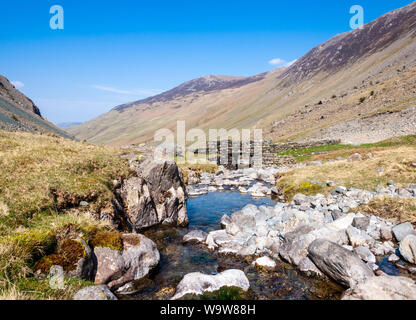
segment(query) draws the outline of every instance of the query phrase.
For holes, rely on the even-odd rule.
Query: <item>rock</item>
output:
[[[392,187],[394,187],[395,183],[394,185],[394,181],[391,180],[387,182],[387,186]]]
[[[126,215],[133,229],[136,231],[159,224],[168,224],[180,226],[186,226],[188,222],[186,207],[186,198],[185,187],[182,176],[175,162],[164,160],[151,161],[153,160],[145,160],[137,169],[138,177],[131,178],[125,181],[119,191],[119,194],[124,203]]]
[[[307,256],[308,252],[308,247],[311,242],[317,238],[313,237],[315,236],[308,234],[318,228],[316,226],[308,225],[302,225],[291,232],[285,233],[283,241],[279,249],[279,253],[282,258],[290,263],[295,265],[299,265],[300,261]]]
[[[364,156],[364,160],[367,160],[373,158],[373,154],[372,153],[368,153]]]
[[[194,230],[190,232],[183,237],[183,242],[189,242],[193,241],[200,242],[205,242],[205,241],[207,237],[207,233],[203,231],[199,230]]]
[[[293,201],[296,205],[301,205],[307,202],[307,196],[306,196],[303,194],[299,193],[294,196]]]
[[[77,238],[79,239],[73,240],[69,240],[71,241],[75,241],[79,243],[83,246],[84,252],[84,257],[80,258],[76,263],[76,266],[74,270],[68,271],[66,273],[68,277],[73,277],[87,280],[92,279],[94,268],[93,253],[91,249],[86,243],[83,239]]]
[[[413,280],[408,278],[383,275],[376,277],[370,277],[357,284],[345,292],[341,300],[416,300],[416,286]]]
[[[105,284],[113,280],[115,280],[121,277],[124,271],[124,260],[122,256],[120,251],[111,249],[106,247],[95,247],[94,252],[97,263],[97,268],[95,274],[95,278],[94,282],[97,284]]]
[[[312,242],[308,248],[309,256],[313,263],[325,274],[339,283],[348,287],[352,287],[359,282],[367,278],[375,276],[373,271],[354,253],[346,249],[339,245],[327,240],[318,239]]]
[[[353,162],[362,161],[362,159],[361,154],[357,153],[356,153],[352,155],[348,158],[348,161]]]
[[[328,224],[328,227],[334,230],[338,231],[347,229],[352,223],[355,216],[354,214],[349,214],[347,215],[343,215],[343,217],[339,218],[333,222]]]
[[[272,195],[279,195],[279,192],[277,188],[276,187],[272,187],[271,190]]]
[[[392,228],[385,225],[382,225],[380,229],[380,234],[381,240],[387,240],[385,241],[391,240],[393,239]]]
[[[407,235],[412,234],[416,234],[416,232],[410,222],[406,222],[395,226],[392,229],[392,231],[395,237],[398,242],[402,241]]]
[[[88,207],[89,205],[89,203],[85,201],[81,201],[79,204],[79,206],[84,207]]]
[[[345,195],[347,191],[347,188],[343,186],[339,186],[334,190],[336,194],[340,194]]]
[[[354,252],[365,262],[376,264],[376,258],[372,252],[370,251],[368,247],[363,246],[359,246],[359,247],[354,248]]]
[[[370,218],[368,217],[356,217],[353,219],[352,226],[354,227],[361,230],[366,231],[370,224]]]
[[[220,223],[221,223],[221,226],[224,230],[227,226],[227,225],[231,223],[231,218],[227,215],[226,214],[222,216]]]
[[[226,228],[226,232],[230,235],[234,236],[241,232],[241,230],[237,224],[232,222],[233,223],[228,224]]]
[[[314,276],[323,277],[324,275],[308,257],[305,257],[299,262],[298,269],[302,272],[306,274],[308,276]]]
[[[414,162],[413,161],[412,166],[416,168],[416,162]]]
[[[416,235],[412,234],[408,234],[400,243],[400,248],[399,246],[400,253],[405,259],[407,261],[413,264],[416,264]]]
[[[109,283],[108,286],[112,289],[117,288],[131,281],[138,280],[148,275],[150,271],[158,265],[160,260],[160,255],[154,242],[141,234],[122,234],[122,238],[124,247],[122,254],[122,257],[124,261],[124,267],[125,271],[122,277]]]
[[[388,257],[388,261],[391,262],[395,263],[396,262],[400,261],[400,259],[396,254],[392,254]]]
[[[340,218],[341,218],[345,215],[339,210],[333,210],[331,213],[332,217],[334,221],[339,219]]]
[[[175,300],[179,299],[188,294],[193,294],[200,295],[206,292],[211,292],[216,291],[223,287],[236,287],[240,288],[245,291],[249,290],[250,285],[249,281],[243,271],[235,269],[230,269],[215,275],[208,275],[197,272],[188,274],[184,276],[184,277],[178,285],[175,294],[171,299]]]
[[[104,285],[99,285],[101,286],[92,286],[84,288],[80,290],[74,295],[73,300],[117,300],[117,297],[110,291],[108,287]]]
[[[355,247],[362,246],[367,246],[375,242],[376,241],[372,238],[365,232],[351,226],[349,226],[346,230],[347,235],[351,245]]]
[[[409,268],[408,271],[412,274],[416,274],[416,268],[412,267],[413,268]]]
[[[276,262],[270,258],[266,256],[259,258],[255,260],[254,264],[257,266],[262,267],[269,269],[274,269],[276,266]]]

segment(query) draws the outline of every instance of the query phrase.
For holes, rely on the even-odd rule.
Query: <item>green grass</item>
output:
[[[340,144],[326,145],[306,148],[300,149],[296,149],[290,150],[276,154],[279,156],[294,156],[297,162],[302,162],[312,160],[315,155],[320,154],[325,154],[334,153],[334,156],[338,157],[339,156],[351,154],[351,151],[357,152],[358,151],[366,151],[366,149],[378,149],[394,147],[406,145],[416,145],[416,135],[411,135],[395,138],[390,139],[376,143],[363,144],[359,145],[352,145]],[[346,151],[343,153],[337,152],[335,151]]]
[[[66,229],[73,226],[78,236],[89,242],[96,234],[112,235],[109,223],[95,218],[100,211],[110,205],[114,195],[113,180],[125,178],[131,175],[128,162],[120,158],[122,151],[112,148],[99,147],[72,141],[52,135],[37,135],[26,133],[13,133],[0,131],[0,298],[7,299],[70,299],[75,291],[88,283],[77,279],[66,279],[66,289],[61,292],[50,289],[48,282],[35,277],[33,267],[42,257],[57,252]],[[79,208],[79,202],[84,200],[90,203],[89,208]]]

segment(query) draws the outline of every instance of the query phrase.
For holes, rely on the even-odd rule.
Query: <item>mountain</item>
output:
[[[56,124],[58,128],[62,129],[64,130],[73,126],[77,126],[82,124],[82,122],[62,122],[64,123],[60,123]]]
[[[169,91],[153,97],[119,106],[109,112],[79,126],[69,128],[68,131],[80,139],[86,139],[94,143],[118,145],[152,141],[155,130],[162,128],[175,129],[177,120],[186,120],[187,129],[195,127],[206,130],[210,128],[262,128],[264,137],[278,141],[319,139],[324,137],[339,138],[348,143],[370,142],[385,139],[398,134],[415,134],[416,130],[412,109],[416,102],[415,84],[416,76],[416,1],[409,5],[386,14],[358,29],[338,35],[313,49],[289,67],[281,68],[252,77],[207,76],[187,82]],[[400,119],[400,130],[393,130]]]
[[[56,127],[54,124],[43,118],[39,109],[30,99],[20,92],[10,83],[8,79],[0,75],[0,130],[11,131],[23,131],[35,133],[52,133],[66,138],[75,139],[67,133]]]

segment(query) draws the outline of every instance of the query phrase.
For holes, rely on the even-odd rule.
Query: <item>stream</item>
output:
[[[294,299],[298,300],[315,299],[339,299],[343,291],[341,287],[330,281],[311,278],[303,275],[292,266],[278,259],[276,271],[262,271],[251,265],[252,258],[241,258],[230,255],[223,255],[208,250],[206,246],[201,244],[183,244],[182,239],[184,235],[193,230],[198,229],[205,231],[221,230],[220,219],[225,214],[230,215],[249,204],[274,206],[275,202],[269,197],[258,199],[252,197],[248,194],[242,194],[238,192],[228,190],[209,193],[198,197],[189,198],[187,204],[189,223],[188,228],[157,227],[146,231],[144,235],[151,239],[156,243],[161,255],[160,266],[149,276],[136,282],[133,293],[120,295],[121,299],[145,300],[150,299],[168,299],[174,294],[176,286],[187,273],[198,272],[209,274],[215,274],[225,270],[233,268],[243,270],[249,279],[251,287],[244,298],[256,300],[289,300]]]

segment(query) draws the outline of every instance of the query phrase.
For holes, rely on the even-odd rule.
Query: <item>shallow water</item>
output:
[[[244,259],[229,255],[220,255],[207,249],[203,244],[183,244],[182,239],[185,234],[194,229],[209,231],[220,229],[220,219],[225,214],[230,215],[244,207],[248,204],[274,206],[275,202],[270,198],[255,199],[248,194],[242,194],[238,192],[226,191],[210,193],[199,197],[188,199],[189,228],[169,228],[159,227],[146,231],[145,235],[156,242],[161,255],[161,264],[148,278],[137,281],[135,294],[121,297],[125,299],[169,299],[174,293],[175,287],[186,274],[192,272],[200,272],[208,274],[215,274],[224,270],[232,268],[243,270],[249,279],[251,287],[247,296],[251,299],[339,299],[343,289],[334,283],[306,277],[291,266],[278,260],[278,266],[274,272],[261,271],[252,266],[250,258]]]

